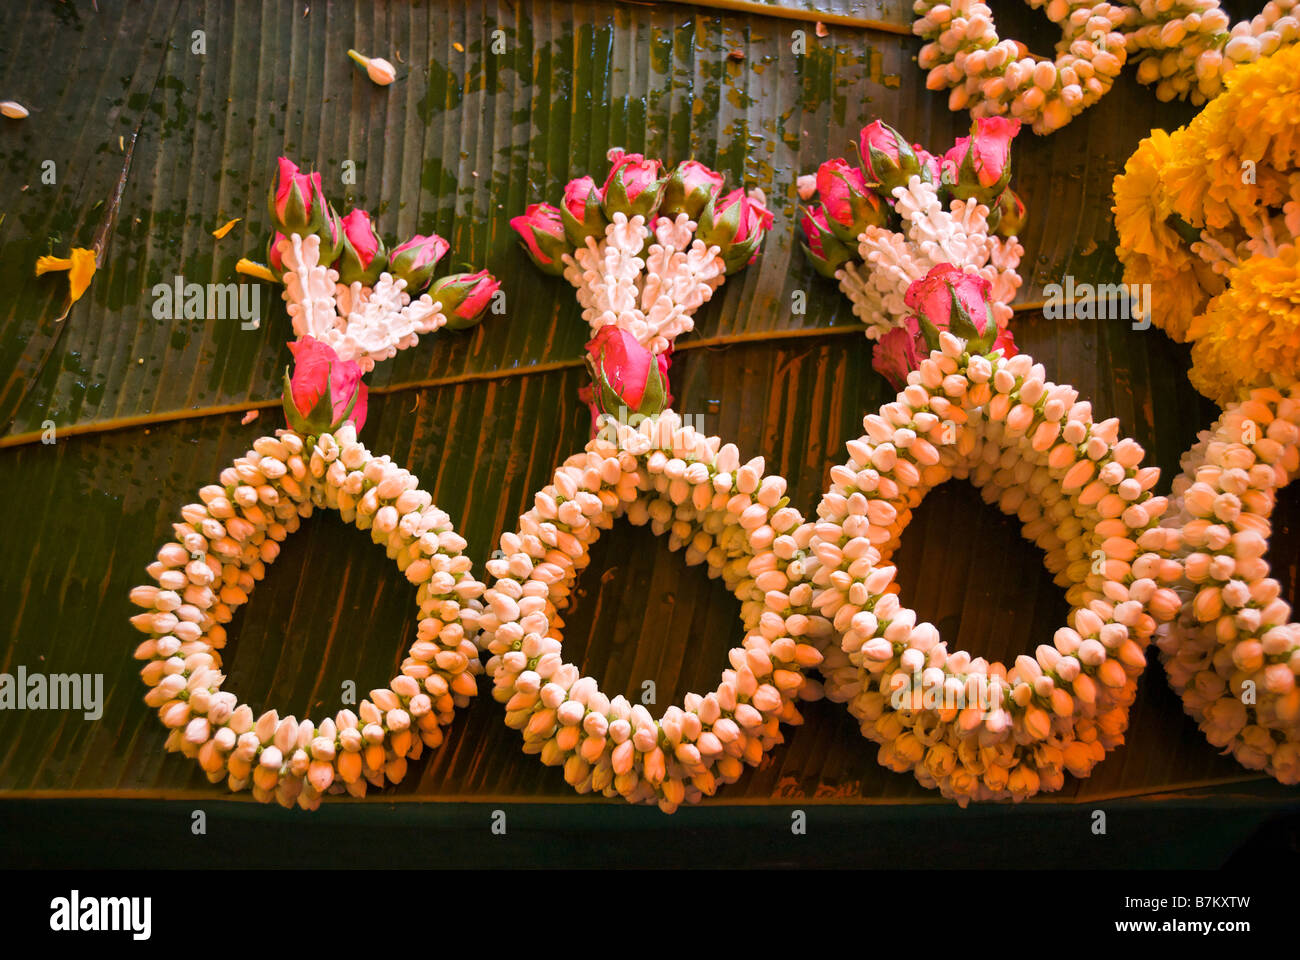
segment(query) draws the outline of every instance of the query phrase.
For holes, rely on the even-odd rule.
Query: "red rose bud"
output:
[[[450,274],[434,282],[428,291],[428,295],[440,305],[441,312],[447,317],[447,328],[457,330],[469,329],[480,321],[500,285],[485,268],[477,273]]]
[[[510,226],[521,236],[521,242],[532,261],[547,274],[562,275],[564,267],[561,256],[569,250],[565,227],[560,210],[550,204],[538,203],[526,207],[525,214],[511,219]]]
[[[406,282],[406,291],[413,297],[431,282],[438,261],[449,251],[449,242],[434,234],[429,236],[415,235],[389,252],[389,269],[393,276]]]
[[[877,340],[873,348],[872,367],[886,378],[896,391],[902,391],[907,384],[907,376],[910,371],[918,369],[921,362],[928,355],[918,322],[915,317],[907,317],[902,327],[894,328]]]
[[[321,187],[320,173],[302,174],[296,164],[283,156],[278,159],[277,174],[269,195],[269,210],[275,230],[286,235],[297,233],[304,236],[317,232],[327,224],[329,211]]]
[[[282,400],[288,426],[302,436],[316,436],[336,430],[350,419],[359,431],[367,418],[367,389],[361,378],[360,368],[355,361],[341,361],[331,346],[308,336],[288,345],[294,357],[293,375],[286,367]]]
[[[881,199],[868,187],[862,172],[841,159],[834,159],[821,164],[817,174],[817,192],[824,206],[828,225],[838,238],[846,242],[855,244],[860,234],[870,225],[882,225],[887,221],[888,209]]]
[[[578,389],[578,397],[588,408],[591,419],[591,435],[594,439],[600,432],[600,425],[599,421],[602,414],[596,400],[596,389],[594,383],[590,383]],[[656,359],[660,377],[666,390],[669,384],[667,374],[670,363],[669,351],[656,355]],[[664,397],[663,408],[671,407],[673,400],[671,392]],[[650,415],[642,413],[642,417]],[[618,411],[613,413],[617,417]]]
[[[619,148],[614,148],[607,154],[613,165],[602,190],[603,209],[606,216],[612,218],[616,212],[621,212],[630,218],[636,214],[644,215],[648,222],[660,205],[666,182],[661,161],[655,159],[647,160],[642,155],[625,153]]]
[[[773,223],[773,216],[764,206],[760,195],[752,198],[739,188],[724,196],[709,202],[701,213],[696,237],[709,246],[717,246],[724,261],[726,274],[733,274],[753,262],[764,235]]]
[[[611,323],[602,327],[586,347],[586,362],[593,379],[594,388],[592,398],[601,413],[618,416],[621,407],[630,413],[652,416],[665,409],[669,401],[667,375],[668,360],[665,354],[657,358],[631,334]]]
[[[998,331],[992,316],[988,296],[990,289],[988,281],[978,275],[966,273],[951,263],[942,263],[933,267],[924,278],[912,282],[905,293],[905,304],[914,311],[927,344],[931,350],[939,348],[939,334],[946,330],[967,341],[967,348],[970,353],[983,352],[991,348]]]
[[[369,215],[365,210],[355,209],[344,216],[341,221],[343,230],[342,247],[336,267],[340,282],[346,285],[356,282],[372,287],[388,264],[388,258],[382,241],[373,228]]]
[[[723,175],[694,160],[689,160],[678,164],[668,179],[665,189],[660,214],[674,219],[679,213],[686,213],[691,220],[697,221],[705,206],[720,195],[724,182]]]
[[[983,117],[975,119],[969,137],[960,138],[944,156],[945,182],[954,196],[959,199],[974,199],[989,207],[1008,184],[1011,174],[1010,152],[1011,142],[1020,129],[1020,121],[1001,117]]]
[[[799,223],[804,240],[802,245],[806,255],[820,275],[834,279],[837,270],[853,256],[851,249],[837,238],[828,224],[825,210],[820,205],[802,209]]]
[[[571,247],[584,247],[587,237],[603,238],[607,221],[601,207],[603,196],[591,177],[585,176],[568,182],[560,210],[565,235]]]
[[[1025,205],[1021,199],[1009,186],[1002,193],[988,219],[990,227],[997,235],[1007,238],[1017,236],[1023,229],[1027,219],[1027,213]]]
[[[892,197],[893,188],[906,184],[912,175],[922,175],[922,168],[915,152],[899,132],[878,119],[862,129],[858,145],[860,161],[868,182],[879,186],[882,197]]]
[[[921,176],[936,185],[942,182],[942,170],[940,158],[930,153],[918,144],[913,145],[921,172]]]

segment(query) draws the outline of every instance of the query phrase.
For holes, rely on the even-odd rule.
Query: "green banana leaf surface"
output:
[[[364,442],[412,470],[454,520],[480,566],[559,463],[588,439],[581,355],[588,332],[570,286],[533,268],[507,222],[531,202],[557,201],[568,178],[604,174],[612,145],[676,162],[693,157],[764,193],[777,219],[756,263],[727,281],[680,340],[671,371],[675,407],[789,479],[791,502],[809,517],[863,417],[891,397],[847,299],[808,264],[797,244],[795,177],[848,150],[860,127],[880,117],[938,153],[970,124],[926,85],[902,0],[705,4],[546,0],[383,3],[175,0],[29,2],[0,9],[0,95],[23,101],[31,116],[0,125],[0,501],[5,505],[0,570],[0,669],[103,674],[104,712],[96,722],[61,711],[0,711],[0,797],[250,800],[209,784],[195,763],[163,751],[164,729],[143,701],[127,594],[200,486],[282,421],[278,397],[292,332],[276,286],[262,285],[262,321],[154,318],[155,284],[231,282],[239,257],[265,258],[267,187],[278,155],[320,171],[335,207],[365,206],[386,239],[436,231],[452,243],[446,269],[490,269],[504,284],[506,311],[465,332],[442,331],[376,367]],[[1167,490],[1182,453],[1219,413],[1187,384],[1188,349],[1119,320],[1047,320],[1041,310],[1047,283],[1117,281],[1110,182],[1151,126],[1176,127],[1195,113],[1187,104],[1163,104],[1127,70],[1102,102],[1049,138],[1024,131],[1013,146],[1014,186],[1030,208],[1014,332],[1018,344],[1144,445]],[[415,591],[367,536],[319,512],[292,538],[231,627],[226,687],[255,708],[317,718],[336,712],[345,682],[365,691],[390,679],[414,637]],[[688,691],[712,690],[741,631],[735,599],[646,530],[621,524],[599,541],[567,618],[566,655],[613,693],[637,699],[653,680],[658,712]],[[1035,547],[964,482],[952,482],[922,504],[897,556],[904,598],[955,647],[1006,659],[1046,641],[1068,612]],[[843,706],[821,701],[760,766],[705,804],[813,802],[955,806],[884,767]],[[1031,805],[1151,796],[1261,780],[1207,743],[1167,685],[1153,649],[1126,740],[1094,773]],[[479,696],[386,800],[609,803],[573,794],[559,771],[525,755],[482,679]],[[91,245],[109,222],[101,270],[64,320],[65,273],[33,277],[37,256]],[[1269,557],[1294,603],[1299,551],[1297,496],[1283,494]],[[1002,4],[998,24],[1048,54],[1057,34],[1039,13]],[[397,82],[379,88],[345,56],[350,47],[394,62]],[[1295,795],[1262,783],[1263,796],[1286,805]],[[233,218],[240,221],[220,240],[211,231]]]

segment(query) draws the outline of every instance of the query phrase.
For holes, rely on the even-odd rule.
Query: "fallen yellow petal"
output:
[[[69,270],[72,264],[70,259],[57,257],[50,255],[43,255],[36,260],[35,271],[35,275],[40,276],[48,272],[64,270]]]
[[[75,303],[84,293],[90,284],[96,270],[96,256],[93,250],[82,248],[74,248],[71,252],[71,265],[69,277],[70,289],[70,303]]]
[[[212,234],[215,238],[220,239],[227,235],[230,231],[243,218],[234,218],[212,232]]]
[[[240,258],[236,265],[236,272],[247,275],[270,282],[276,282],[275,276],[266,266],[246,258]]]

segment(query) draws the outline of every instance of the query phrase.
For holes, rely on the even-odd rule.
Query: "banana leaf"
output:
[[[505,284],[507,311],[464,333],[441,332],[375,369],[366,444],[416,472],[483,562],[562,459],[586,442],[589,414],[577,400],[586,327],[569,286],[532,268],[507,224],[529,202],[556,200],[569,177],[604,174],[606,149],[618,145],[676,162],[692,156],[765,193],[777,220],[757,262],[724,285],[679,343],[672,370],[676,407],[788,478],[792,503],[810,516],[847,441],[889,394],[847,300],[806,262],[795,239],[796,176],[847,150],[861,125],[881,117],[933,150],[944,150],[970,122],[924,85],[906,2],[666,3],[469,0],[463,3],[199,2],[7,3],[0,15],[0,88],[32,111],[0,129],[5,198],[0,242],[0,494],[8,506],[0,566],[0,669],[104,674],[105,704],[97,722],[60,711],[0,711],[0,798],[161,798],[248,803],[207,782],[194,763],[163,751],[164,730],[143,702],[127,595],[184,505],[254,438],[279,426],[278,393],[292,331],[275,287],[263,287],[261,321],[155,318],[155,284],[231,282],[240,256],[262,257],[268,226],[264,191],[279,154],[321,171],[335,206],[365,206],[388,239],[435,231],[451,241],[450,269],[489,267]],[[1109,185],[1149,127],[1181,125],[1193,109],[1159,102],[1127,70],[1109,95],[1054,136],[1017,139],[1014,184],[1031,211],[1014,328],[1018,344],[1142,443],[1169,483],[1182,453],[1218,413],[1187,384],[1188,350],[1122,321],[1048,320],[1041,312],[1045,284],[1117,281]],[[414,591],[365,535],[319,513],[293,538],[231,627],[226,686],[255,708],[318,717],[337,711],[346,681],[363,691],[389,680],[414,636]],[[658,710],[714,683],[741,631],[733,598],[646,531],[620,525],[597,544],[567,619],[566,654],[608,691],[637,699],[652,680]],[[898,552],[903,596],[954,645],[994,658],[1031,650],[1065,620],[1065,601],[1015,524],[956,482],[926,499]],[[881,766],[843,707],[819,701],[763,765],[707,803],[952,804]],[[1153,661],[1143,677],[1126,744],[1084,779],[1030,806],[1173,794],[1260,780],[1204,741]],[[560,773],[524,755],[483,680],[479,697],[386,800],[609,804],[573,794]],[[103,263],[85,297],[60,321],[66,286],[60,275],[32,276],[37,256],[89,244],[106,234]],[[1271,556],[1290,600],[1296,599],[1300,512],[1290,491],[1277,510]],[[1028,9],[997,15],[1041,52],[1056,42],[1052,26]],[[348,47],[392,60],[398,81],[378,88],[346,58]],[[211,231],[233,218],[240,221],[220,240]],[[1295,793],[1263,791],[1277,805]]]

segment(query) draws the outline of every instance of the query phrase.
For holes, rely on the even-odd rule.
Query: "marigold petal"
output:
[[[225,237],[237,223],[241,222],[242,218],[233,218],[223,225],[212,231],[212,234],[217,240]]]
[[[43,255],[37,259],[35,266],[35,275],[40,276],[48,272],[67,270],[71,268],[72,264],[71,260],[67,258],[62,258],[50,255]]]
[[[74,248],[71,252],[71,263],[69,275],[70,291],[70,302],[75,303],[84,293],[90,284],[97,269],[95,252],[89,249],[81,248]]]
[[[240,258],[235,267],[236,272],[269,282],[276,282],[276,277],[266,266],[246,258]]]

